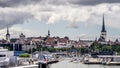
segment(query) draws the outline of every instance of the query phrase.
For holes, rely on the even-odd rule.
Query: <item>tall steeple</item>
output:
[[[48,37],[50,37],[50,30],[48,30]]]
[[[103,21],[102,28],[101,32],[106,32],[105,26],[104,15],[103,13]]]
[[[7,29],[6,38],[7,42],[10,42],[10,38],[9,29],[7,25]]]
[[[103,15],[103,19],[102,24],[102,28],[99,40],[98,41],[102,42],[106,42],[107,31],[106,31],[105,27],[104,14]]]
[[[7,34],[9,34],[9,29],[7,25]]]

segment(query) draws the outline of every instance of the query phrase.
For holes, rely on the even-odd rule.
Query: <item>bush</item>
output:
[[[20,54],[19,57],[22,57],[27,58],[31,56],[27,53],[22,53],[24,54]]]

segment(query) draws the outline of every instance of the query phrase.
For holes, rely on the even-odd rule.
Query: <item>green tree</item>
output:
[[[120,46],[117,46],[116,51],[117,52],[119,52],[120,54]]]
[[[68,40],[69,40],[69,37],[67,36],[63,37]]]
[[[103,46],[102,49],[102,51],[112,51],[112,47],[110,46]]]
[[[97,41],[95,41],[90,47],[91,52],[96,52],[100,50],[100,43],[99,45]]]
[[[32,52],[35,52],[36,50],[36,48],[32,48]]]
[[[36,50],[39,51],[40,51],[40,50],[42,47],[42,45],[37,45],[37,46]]]
[[[83,47],[83,48],[80,49],[81,54],[84,54],[89,52],[88,48]]]

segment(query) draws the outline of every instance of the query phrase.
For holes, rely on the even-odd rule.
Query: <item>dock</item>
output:
[[[85,64],[101,64],[102,63],[102,59],[100,58],[85,58],[83,62]]]
[[[118,55],[97,55],[99,56],[95,58],[91,57],[85,57],[83,61],[83,64],[96,64],[109,65],[120,65],[120,56]]]
[[[38,65],[26,65],[28,66],[23,66],[11,67],[9,68],[38,68]]]

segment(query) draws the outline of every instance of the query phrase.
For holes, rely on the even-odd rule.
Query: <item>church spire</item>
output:
[[[9,29],[7,25],[7,28],[6,39],[9,43],[10,42],[10,38]]]
[[[103,23],[102,21],[103,25],[102,23],[102,28],[100,37],[98,41],[105,42],[106,42],[106,38],[107,34],[105,27],[104,14],[103,15]]]
[[[48,37],[50,37],[50,30],[48,30]]]
[[[106,32],[105,26],[104,15],[103,13],[103,21],[102,28],[101,32]]]
[[[9,34],[9,29],[7,25],[7,34]]]

